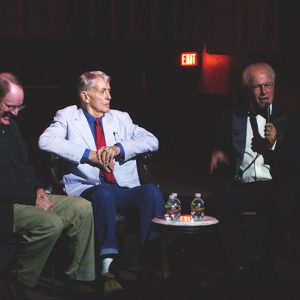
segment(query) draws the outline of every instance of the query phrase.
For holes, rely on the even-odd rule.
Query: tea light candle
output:
[[[181,215],[179,219],[181,223],[182,222],[191,222],[192,220],[192,216],[189,214],[184,214],[182,215]]]

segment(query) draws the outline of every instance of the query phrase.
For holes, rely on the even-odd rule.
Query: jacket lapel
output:
[[[247,114],[243,112],[244,113],[239,113],[233,114],[232,125],[232,139],[234,151],[237,153],[236,168],[238,168],[239,167],[243,157],[244,151],[245,153],[246,140],[247,120]]]
[[[14,138],[17,145],[18,145],[21,152],[22,158],[25,162],[27,159],[27,146],[24,142],[18,127],[17,127],[16,123],[11,122],[11,126],[10,127],[12,134],[13,138]]]
[[[13,153],[14,153],[11,148],[12,146],[12,144],[4,141],[5,137],[4,137],[2,132],[0,132],[1,136],[0,141],[0,151],[11,161],[13,165],[17,166],[18,164]],[[11,123],[6,129],[4,127],[3,130],[10,130],[11,133],[13,138],[15,139],[17,145],[19,146],[22,157],[24,159],[25,156],[26,158],[26,149],[24,149],[24,145],[22,143],[22,139],[15,125],[11,124],[14,122],[12,120]]]
[[[74,126],[76,127],[82,138],[85,142],[87,146],[87,148],[94,150],[96,149],[95,141],[89,125],[87,120],[81,108],[75,112],[74,122]]]
[[[107,146],[111,146],[117,143],[119,141],[115,140],[118,138],[114,136],[117,134],[117,130],[116,130],[114,121],[112,116],[111,113],[106,113],[102,120],[103,124],[103,128],[105,137],[106,143]]]
[[[14,162],[14,160],[11,154],[12,154],[11,148],[9,144],[5,142],[4,141],[2,137],[1,136],[0,143],[0,152],[2,152],[10,161]],[[1,135],[2,133],[2,132],[0,133]]]
[[[279,107],[274,105],[272,107],[271,123],[272,122],[276,128],[277,132],[277,139],[279,140],[283,138],[284,134],[284,129],[287,118],[287,114],[282,112],[283,111],[277,108]],[[281,112],[280,114],[279,110],[281,111]]]

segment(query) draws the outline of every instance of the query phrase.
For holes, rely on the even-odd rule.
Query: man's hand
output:
[[[265,131],[265,138],[259,137],[253,137],[251,147],[253,151],[259,153],[259,154],[263,154],[266,150],[272,148],[277,138],[277,131],[275,127],[272,123],[267,123],[265,126],[264,133]]]
[[[210,169],[210,173],[211,175],[216,168],[217,168],[219,162],[224,163],[228,165],[229,163],[228,156],[222,151],[213,151],[212,155],[211,156]]]
[[[97,155],[98,159],[103,167],[107,172],[110,172],[114,170],[114,157],[116,157],[120,152],[120,148],[117,146],[109,146],[111,147],[104,146],[106,147],[101,147],[101,148],[97,150]]]
[[[277,138],[277,131],[275,126],[271,123],[266,123],[264,133],[265,131],[265,137],[268,141],[269,145],[269,148],[273,147]]]
[[[47,211],[51,212],[54,205],[50,200],[47,194],[44,189],[40,188],[38,190],[37,188],[36,194],[37,196],[35,206],[36,208],[40,208],[46,211]]]
[[[269,141],[268,143],[267,139],[263,138],[260,136],[258,137],[253,137],[252,139],[251,146],[251,150],[252,148],[253,152],[258,152],[256,153],[263,154],[269,147]]]
[[[112,172],[114,170],[114,166],[115,164],[114,159],[120,152],[120,148],[117,146],[104,146],[106,147],[102,147],[96,151],[91,151],[90,154],[89,160],[95,164],[101,165],[104,169],[104,170],[108,172]]]

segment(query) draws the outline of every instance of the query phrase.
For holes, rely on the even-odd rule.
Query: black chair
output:
[[[116,233],[120,250],[120,266],[130,272],[135,269],[139,261],[139,244],[137,234],[137,228],[135,220],[127,220],[122,214],[116,214]],[[67,262],[65,258],[68,257],[67,249],[64,246],[66,242],[66,237],[62,236],[53,250],[45,267],[39,283],[55,291],[59,291],[61,289],[64,270]],[[57,155],[53,153],[46,153],[46,158],[43,163],[45,181],[47,182],[47,192],[55,194],[66,194],[61,180],[60,163],[62,159]],[[140,154],[135,157],[137,164],[138,173],[141,184],[150,183],[155,183],[148,164],[154,153],[148,152]]]
[[[61,158],[57,155],[53,153],[49,153],[48,165],[49,171],[48,180],[49,184],[47,188],[49,192],[54,193],[61,194],[65,194],[65,193],[61,179],[59,167]],[[137,169],[141,185],[142,184],[151,183],[155,183],[155,181],[151,174],[149,166],[149,161],[153,156],[153,152],[144,152],[146,153],[139,154],[134,158],[137,162]]]

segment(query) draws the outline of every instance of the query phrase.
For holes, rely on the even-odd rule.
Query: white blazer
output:
[[[86,163],[80,163],[81,159],[86,149],[96,150],[95,141],[87,120],[81,108],[74,105],[57,111],[52,123],[42,134],[39,139],[39,145],[40,149],[50,152],[52,152],[65,159],[63,174],[63,181],[66,193],[75,196],[79,195],[86,189],[90,187],[101,183],[99,179],[99,168]],[[140,185],[137,170],[136,162],[133,158],[138,154],[149,151],[158,151],[158,139],[151,133],[133,123],[128,113],[115,110],[110,110],[102,119],[105,138],[107,146],[111,146],[117,143],[121,143],[124,149],[125,155],[124,162],[115,162],[115,166],[114,175],[119,185],[123,187],[132,187]]]

